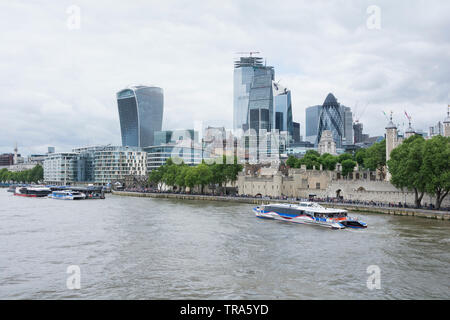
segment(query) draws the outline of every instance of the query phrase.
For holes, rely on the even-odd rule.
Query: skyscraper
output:
[[[292,114],[291,91],[286,88],[281,87],[280,85],[274,82],[273,84],[274,104],[274,124],[273,129],[279,130],[279,132],[286,131],[290,136],[293,140],[294,132]]]
[[[354,135],[353,130],[353,115],[350,107],[348,107],[341,105],[341,110],[343,122],[343,126],[344,130],[343,137],[344,139],[343,144],[347,145],[351,145],[354,144],[354,140],[353,135]]]
[[[317,106],[313,106],[306,108],[305,113],[305,141],[307,141],[311,143],[316,144],[317,140],[317,136],[319,119],[320,114],[322,105],[315,105]]]
[[[117,99],[120,122],[122,141],[123,146],[145,147],[153,145],[154,141],[154,131],[160,131],[162,127],[163,111],[163,89],[158,87],[138,86],[133,86],[122,90],[117,93]]]
[[[318,144],[320,141],[322,133],[326,130],[330,130],[331,132],[337,148],[341,148],[343,143],[344,131],[344,124],[343,113],[340,105],[332,93],[329,93],[324,102],[321,109],[319,120],[317,135],[316,143]]]
[[[354,143],[359,143],[364,142],[363,131],[363,124],[359,122],[355,122],[353,126],[354,134]]]
[[[293,142],[296,143],[300,143],[301,139],[300,130],[300,123],[294,122],[293,123]]]
[[[234,70],[234,90],[233,94],[234,98],[233,103],[234,112],[233,117],[233,126],[234,130],[242,129],[246,131],[250,128],[255,129],[258,133],[260,129],[271,130],[273,125],[273,99],[272,82],[274,79],[274,71],[273,67],[267,67],[262,64],[262,57],[241,57],[239,61],[235,61]]]

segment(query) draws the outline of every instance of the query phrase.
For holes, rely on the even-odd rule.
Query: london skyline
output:
[[[124,87],[140,84],[164,88],[165,98],[163,129],[192,128],[194,121],[220,121],[231,130],[233,119],[233,62],[241,51],[257,51],[275,70],[275,77],[292,91],[293,121],[301,123],[302,136],[305,135],[305,108],[321,104],[329,92],[333,93],[339,102],[349,107],[364,125],[364,131],[372,135],[382,135],[387,122],[383,112],[393,111],[396,123],[406,123],[404,111],[411,115],[414,128],[425,130],[445,118],[450,86],[450,43],[448,15],[450,4],[444,1],[432,8],[424,2],[403,2],[393,5],[386,1],[350,1],[330,3],[285,2],[275,7],[252,1],[243,3],[232,1],[213,5],[196,2],[148,3],[141,6],[117,3],[113,6],[84,2],[56,4],[44,1],[38,4],[18,3],[0,3],[3,15],[0,24],[5,31],[1,55],[2,82],[0,100],[2,106],[0,152],[11,152],[16,141],[21,153],[41,153],[54,145],[58,152],[82,145],[105,144],[121,145],[120,125],[115,93]],[[380,28],[369,29],[368,20],[372,15],[368,9],[373,4],[380,8]],[[79,28],[70,28],[68,22],[74,13],[72,5],[80,9]]]

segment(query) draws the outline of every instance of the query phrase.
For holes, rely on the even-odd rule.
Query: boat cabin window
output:
[[[271,211],[279,213],[290,214],[295,215],[299,215],[304,213],[303,211],[295,208],[283,207],[268,206],[264,206],[263,210],[266,211]]]

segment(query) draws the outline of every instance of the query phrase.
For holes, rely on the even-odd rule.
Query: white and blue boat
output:
[[[258,218],[278,220],[303,224],[317,225],[334,229],[355,228],[366,228],[367,224],[357,219],[348,216],[347,210],[330,208],[326,208],[314,202],[301,202],[298,204],[272,204],[262,205],[252,209]]]
[[[86,198],[86,195],[83,193],[77,191],[67,190],[62,190],[58,191],[54,191],[50,194],[47,196],[52,199],[69,200],[82,200]]]

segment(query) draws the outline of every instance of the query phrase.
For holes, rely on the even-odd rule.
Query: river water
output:
[[[5,299],[450,299],[450,222],[413,217],[393,216],[378,214],[358,214],[370,227],[364,230],[332,230],[320,227],[257,219],[251,211],[252,205],[220,202],[123,197],[110,195],[104,200],[69,201],[17,197],[0,188],[0,298]],[[80,290],[69,290],[66,283],[73,274],[67,272],[68,266],[78,266],[80,271]],[[380,288],[370,290],[367,285],[368,278],[375,275],[366,271],[369,266],[377,266],[379,270]]]

